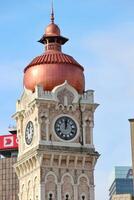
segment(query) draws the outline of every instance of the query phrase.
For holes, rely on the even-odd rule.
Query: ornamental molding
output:
[[[59,92],[63,91],[63,95],[66,95],[67,91],[69,94],[69,91],[72,96],[72,103],[70,104],[77,103],[78,103],[79,98],[79,94],[78,93],[75,89],[75,88],[70,85],[67,81],[66,79],[65,82],[62,84],[55,87],[52,91],[53,94],[58,102],[59,102],[59,97],[58,96]],[[64,107],[66,105],[67,107],[68,103],[68,99],[65,99],[64,102]]]

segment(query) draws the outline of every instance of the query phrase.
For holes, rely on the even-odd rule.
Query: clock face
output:
[[[71,118],[67,116],[63,116],[63,117],[58,118],[55,123],[54,128],[57,135],[59,137],[64,140],[70,140],[74,138],[76,136],[77,132],[77,126],[74,120]]]
[[[25,140],[28,145],[30,145],[32,141],[34,133],[34,127],[32,122],[30,121],[29,121],[26,127],[25,134]]]

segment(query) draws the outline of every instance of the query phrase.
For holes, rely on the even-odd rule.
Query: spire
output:
[[[54,11],[53,4],[53,0],[52,0],[51,9],[51,22],[54,23]]]
[[[64,45],[68,40],[68,39],[62,36],[61,36],[60,32],[60,28],[54,23],[54,9],[53,2],[55,1],[51,0],[51,13],[50,17],[51,23],[45,28],[45,32],[41,39],[37,42],[43,43],[41,44],[45,44],[46,48],[46,50],[50,49],[61,51],[61,45]]]

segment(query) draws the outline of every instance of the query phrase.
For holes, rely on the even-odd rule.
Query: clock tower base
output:
[[[50,145],[48,146],[40,145],[33,151],[30,152],[31,156],[27,159],[27,155],[21,158],[16,165],[17,173],[21,180],[19,199],[22,200],[26,199],[30,200],[34,199],[39,200],[54,200],[52,199],[59,200],[87,200],[89,199],[94,200],[94,167],[99,154],[92,149],[82,148],[61,147]]]

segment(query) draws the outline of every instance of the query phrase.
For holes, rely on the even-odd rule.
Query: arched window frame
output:
[[[58,182],[58,181],[57,177],[55,173],[50,171],[51,172],[49,172],[46,174],[44,183],[46,184],[47,183],[47,179],[49,175],[55,176],[54,177],[56,186]],[[56,197],[54,196],[57,194],[55,194],[51,191],[49,191],[48,196],[48,200],[49,200],[49,196],[51,193],[53,197],[52,198],[52,199]]]
[[[80,179],[84,177],[85,178],[87,179],[87,183],[90,188],[90,186],[89,179],[87,175],[85,174],[81,174],[78,178],[78,186],[80,183]]]
[[[65,200],[70,200],[70,194],[68,193],[66,193],[64,197]],[[68,199],[66,199],[67,197],[68,194]]]
[[[82,193],[81,196],[81,200],[87,200],[86,194],[84,193]],[[83,197],[84,197],[84,198],[83,199]]]
[[[50,195],[52,195],[52,200],[53,200],[54,194],[51,190],[48,194],[48,200],[50,200]]]
[[[57,184],[58,182],[56,174],[53,172],[48,172],[45,177],[45,184],[47,182],[47,178],[49,175],[53,175],[55,179],[55,183]]]
[[[71,184],[74,185],[74,181],[72,175],[70,173],[66,173],[62,176],[61,180],[61,184],[65,183],[64,182],[64,177],[69,176],[71,180]]]

